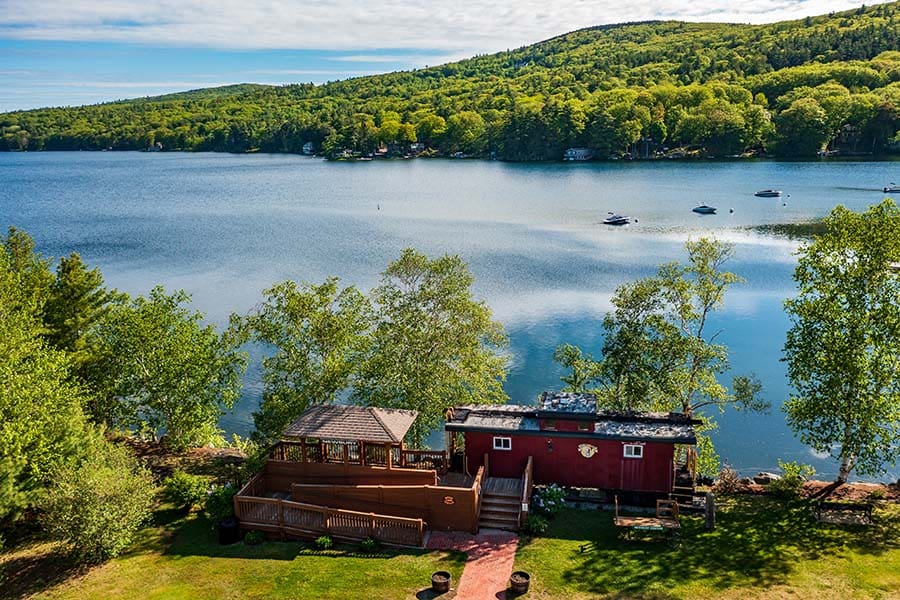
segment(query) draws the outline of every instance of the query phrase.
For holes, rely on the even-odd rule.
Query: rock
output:
[[[776,480],[780,480],[781,476],[777,474],[766,472],[758,472],[753,478],[754,482],[760,485],[767,485]]]
[[[755,482],[750,478],[748,477],[744,477],[746,478],[742,478],[739,480],[742,485],[750,485]]]

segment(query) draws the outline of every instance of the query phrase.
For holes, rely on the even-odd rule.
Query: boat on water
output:
[[[693,212],[700,214],[716,214],[717,208],[703,204],[692,209]]]
[[[883,188],[883,192],[886,193],[900,193],[900,185],[894,184],[896,183],[891,183],[890,185]]]
[[[610,213],[610,216],[603,220],[603,224],[610,225],[625,225],[630,223],[630,217],[626,216]]]
[[[755,193],[754,195],[758,197],[782,197],[783,192],[780,190],[767,189],[769,190],[762,190]]]

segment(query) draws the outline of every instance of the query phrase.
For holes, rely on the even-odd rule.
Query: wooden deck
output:
[[[521,498],[523,487],[523,480],[516,478],[487,477],[484,486],[484,494],[495,496],[506,496],[513,497],[517,499]]]
[[[453,472],[447,472],[439,478],[438,486],[448,487],[471,488],[475,482],[475,477]]]

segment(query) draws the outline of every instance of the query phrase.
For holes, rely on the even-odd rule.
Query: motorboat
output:
[[[610,225],[625,225],[630,223],[630,218],[626,216],[610,213],[610,216],[609,216],[603,220],[603,224]]]
[[[763,190],[759,191],[754,194],[757,197],[782,197],[783,192],[780,190],[767,189],[769,190]]]
[[[701,214],[716,214],[717,208],[703,204],[692,209],[693,212]]]
[[[884,193],[900,193],[900,185],[894,184],[896,183],[891,183],[891,185],[884,187],[883,190]]]

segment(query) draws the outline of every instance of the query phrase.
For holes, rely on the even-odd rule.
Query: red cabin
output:
[[[693,470],[690,459],[696,440],[694,427],[699,421],[674,413],[624,413],[598,412],[596,398],[593,394],[550,393],[544,392],[536,406],[507,405],[493,406],[464,406],[453,408],[445,427],[450,439],[448,449],[452,453],[464,447],[464,468],[469,474],[486,465],[492,477],[520,478],[529,458],[533,458],[533,477],[536,484],[556,483],[564,486],[661,495],[673,494],[674,488],[693,488]],[[689,459],[676,467],[676,446],[688,446],[680,455]]]

